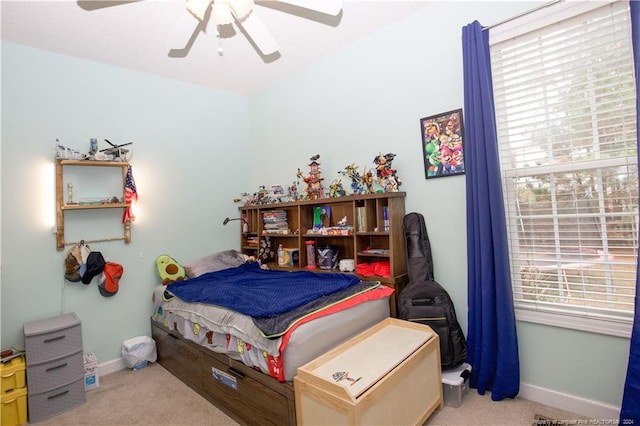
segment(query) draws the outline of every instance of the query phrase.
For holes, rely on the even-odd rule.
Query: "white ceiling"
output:
[[[281,78],[322,57],[427,5],[424,0],[413,1],[395,0],[379,1],[345,0],[341,14],[337,17],[331,17],[274,1],[256,1],[254,12],[261,18],[279,44],[280,52],[268,57],[261,56],[244,34],[227,26],[219,40],[214,28],[206,28],[191,39],[190,45],[183,51],[171,51],[167,45],[168,38],[185,7],[185,0],[88,1],[82,0],[33,1],[29,0],[1,0],[2,39],[63,54],[194,83],[199,85],[246,94],[253,93],[275,79]],[[220,45],[224,52],[221,57],[216,51]]]

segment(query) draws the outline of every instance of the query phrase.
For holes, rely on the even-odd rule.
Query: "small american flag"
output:
[[[135,221],[135,216],[132,211],[132,204],[138,200],[138,194],[136,188],[135,182],[132,174],[132,170],[131,165],[128,165],[125,180],[125,187],[124,202],[131,205],[130,206],[126,208],[123,214],[122,222],[124,223],[128,220]]]

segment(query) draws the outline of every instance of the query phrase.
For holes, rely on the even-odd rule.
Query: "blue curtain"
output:
[[[476,21],[463,28],[464,111],[465,133],[465,152],[468,280],[468,360],[472,367],[470,386],[477,389],[480,395],[489,389],[493,401],[516,397],[519,391],[520,376],[517,335],[509,266],[505,217],[498,154],[488,39],[488,32],[483,32],[480,24]]]
[[[640,425],[640,285],[638,279],[640,275],[640,263],[637,267],[635,306],[634,320],[630,344],[630,349],[627,372],[621,409],[620,420],[620,425],[631,424]],[[630,10],[632,30],[632,41],[634,56],[636,87],[636,115],[640,110],[640,93],[638,89],[638,84],[640,75],[640,5],[635,1],[630,1]],[[637,140],[640,140],[640,131],[637,125]],[[640,164],[640,149],[638,155]]]

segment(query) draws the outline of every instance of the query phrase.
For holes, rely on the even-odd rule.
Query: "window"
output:
[[[629,337],[633,318],[638,240],[638,178],[634,66],[632,53],[630,20],[627,2],[561,2],[545,7],[490,30],[491,56],[499,151],[507,224],[516,318]]]

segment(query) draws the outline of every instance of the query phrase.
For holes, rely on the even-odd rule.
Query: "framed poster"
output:
[[[422,156],[424,161],[425,179],[462,174],[465,172],[464,161],[464,133],[462,108],[419,119],[420,123],[422,139]]]

